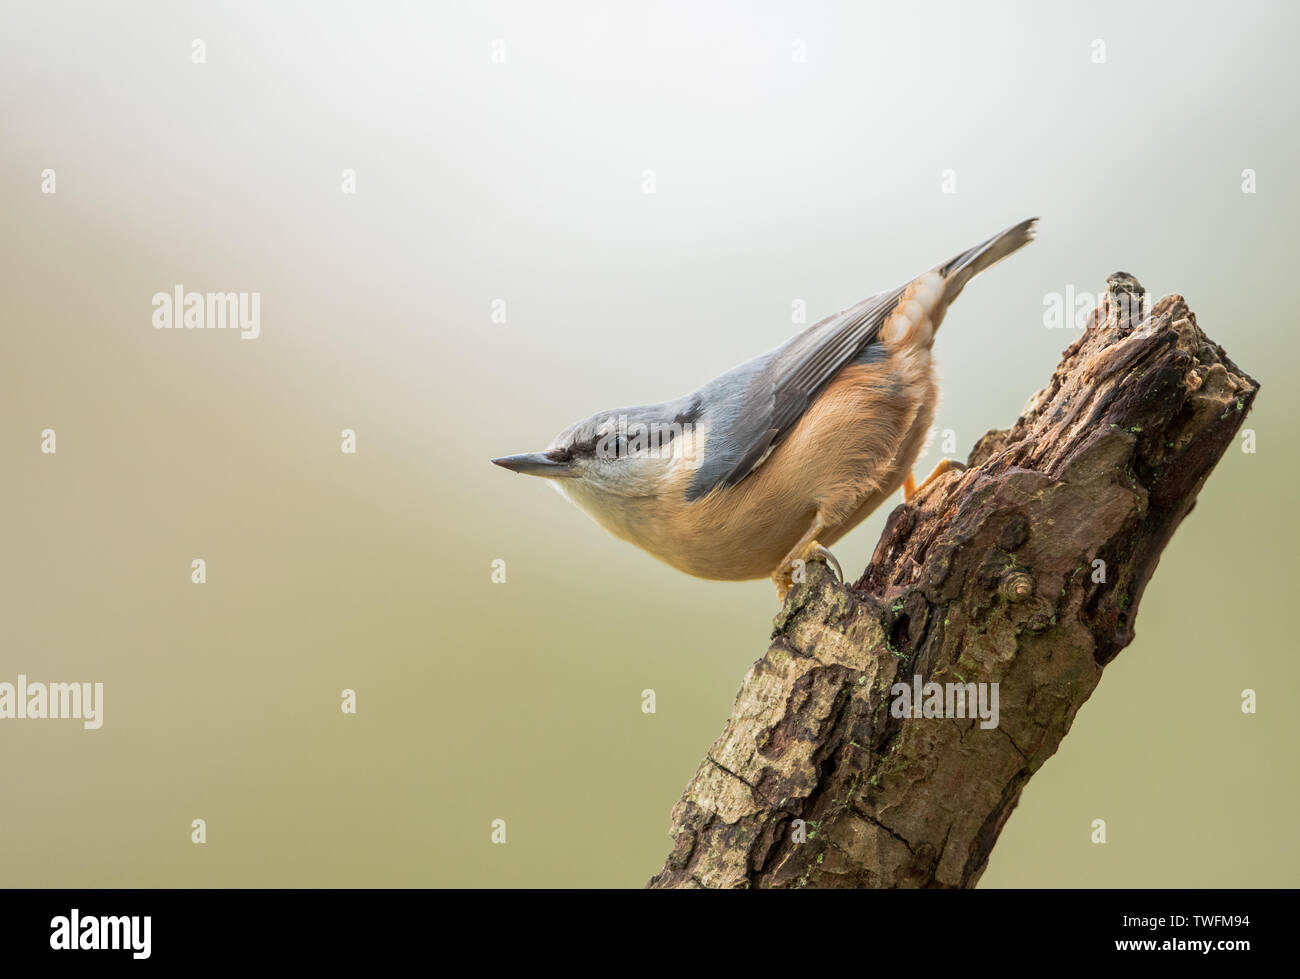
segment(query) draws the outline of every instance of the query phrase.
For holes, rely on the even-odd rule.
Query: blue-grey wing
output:
[[[875,341],[885,320],[897,305],[904,288],[874,296],[849,309],[818,322],[779,347],[718,377],[697,394],[707,411],[708,434],[704,459],[689,489],[687,499],[699,499],[715,489],[735,485],[756,469],[798,422],[814,399],[839,371],[850,363],[868,361],[884,354]]]

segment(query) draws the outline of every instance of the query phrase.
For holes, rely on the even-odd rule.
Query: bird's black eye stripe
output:
[[[548,458],[556,462],[569,462],[576,458],[589,457],[595,455],[598,439],[594,437],[552,450],[547,453]]]
[[[661,447],[670,444],[685,426],[692,423],[699,416],[698,407],[677,414],[673,425],[653,426],[638,422],[632,429],[631,435],[618,429],[602,432],[549,451],[547,457],[556,462],[567,462],[577,459],[599,456],[610,459],[626,459],[633,455],[633,445],[642,446]]]
[[[595,436],[590,443],[588,450],[589,454],[597,455],[606,458],[619,459],[626,456],[626,440],[624,436],[612,431]]]

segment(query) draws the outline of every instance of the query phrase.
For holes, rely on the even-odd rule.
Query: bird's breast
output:
[[[915,332],[901,332],[885,348],[890,354],[877,362],[853,364],[836,375],[766,461],[741,481],[688,503],[685,495],[693,472],[683,469],[666,482],[662,497],[630,507],[615,532],[685,573],[711,579],[744,580],[770,576],[821,513],[828,518],[825,544],[838,539],[875,508],[862,506],[873,497],[877,504],[899,488],[922,445],[937,397],[928,346],[915,346]],[[911,331],[924,326],[925,316],[911,320]],[[702,433],[700,450],[707,455],[707,432]]]

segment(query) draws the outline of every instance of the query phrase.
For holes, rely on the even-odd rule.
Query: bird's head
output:
[[[492,463],[517,473],[543,477],[554,481],[557,489],[581,503],[589,497],[633,498],[659,495],[684,467],[694,469],[697,448],[696,413],[680,402],[660,405],[634,407],[599,413],[566,428],[544,450],[492,459]]]

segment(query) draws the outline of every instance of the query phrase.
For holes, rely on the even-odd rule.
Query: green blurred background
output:
[[[597,410],[673,397],[790,335],[796,299],[812,320],[896,284],[1028,214],[1042,215],[1039,241],[967,289],[936,343],[945,396],[937,421],[964,454],[985,430],[1010,424],[1076,333],[1043,328],[1044,296],[1099,289],[1116,268],[1135,273],[1153,294],[1184,293],[1206,331],[1264,386],[1252,416],[1259,451],[1230,450],[1166,553],[1142,604],[1136,641],[1111,667],[1056,757],[1033,779],[994,852],[982,886],[1299,885],[1294,632],[1296,348],[1292,307],[1297,216],[1294,40],[1300,19],[1293,4],[855,4],[818,4],[46,4],[9,7],[0,40],[2,453],[0,677],[105,682],[104,728],[63,721],[0,722],[0,883],[11,885],[639,886],[663,864],[670,809],[723,724],[746,668],[765,650],[775,605],[771,584],[693,581],[608,536],[546,486],[488,465],[495,455],[541,448],[562,427]],[[152,329],[150,297],[180,283],[193,290],[261,292],[262,337]],[[865,566],[891,503],[836,548],[846,570]],[[1109,843],[1089,843],[1092,819],[1107,819]],[[357,690],[357,716],[340,713],[341,689]],[[341,429],[357,430],[357,455],[340,453]],[[1245,687],[1258,690],[1259,714],[1240,713]],[[208,561],[208,584],[189,582],[194,557]],[[207,820],[207,845],[190,843],[192,819]],[[57,455],[39,452],[45,427],[57,430]],[[357,194],[340,193],[342,170],[357,171]],[[507,820],[508,844],[489,841],[496,818]],[[644,688],[657,691],[657,714],[640,712]],[[44,169],[57,171],[57,194],[40,193]],[[1257,171],[1258,193],[1241,193],[1246,168]],[[191,63],[193,39],[206,41],[206,64]]]

